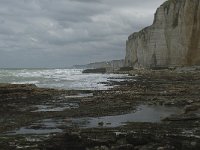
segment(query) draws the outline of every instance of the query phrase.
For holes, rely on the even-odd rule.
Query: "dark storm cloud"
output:
[[[150,1],[142,0],[0,0],[0,67],[58,67],[69,66],[75,64],[80,64],[104,60],[119,59],[123,58],[125,54],[125,42],[128,36],[133,32],[137,31],[146,26],[152,23],[155,10],[164,0],[154,0]]]

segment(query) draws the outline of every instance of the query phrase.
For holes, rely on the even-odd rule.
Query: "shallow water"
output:
[[[72,119],[72,123],[77,126],[81,127],[86,128],[105,127],[116,127],[121,126],[127,124],[127,122],[149,122],[153,123],[157,122],[161,122],[162,119],[167,117],[173,114],[178,113],[181,111],[181,110],[175,107],[154,106],[143,105],[142,105],[138,107],[136,111],[126,114],[114,116],[108,116],[96,118],[84,118]]]
[[[89,128],[110,127],[117,127],[125,125],[129,122],[143,122],[158,123],[162,121],[162,119],[171,115],[174,114],[181,112],[181,109],[180,109],[176,107],[154,106],[144,105],[142,105],[137,108],[137,110],[127,114],[113,116],[95,117],[77,118],[57,119],[47,119],[34,123],[31,125],[27,127],[23,127],[21,128],[7,133],[7,135],[29,134],[36,134],[34,135],[41,134],[45,134],[58,133],[63,131],[64,130],[60,129],[61,126],[65,128],[75,126],[81,128]]]
[[[62,106],[58,107],[56,107],[52,105],[36,105],[32,107],[37,108],[36,110],[30,112],[54,112],[63,111],[67,109],[75,109],[79,108],[79,104],[75,103],[66,103],[64,104],[63,102]]]
[[[84,93],[82,94],[83,93],[76,95],[65,96],[65,98],[78,98],[91,97],[93,96],[93,93]]]
[[[32,107],[37,108],[36,110],[32,111],[33,112],[54,112],[63,111],[67,109],[72,109],[72,106],[71,108],[68,104],[68,106],[60,107],[56,107],[49,105],[36,105]],[[77,105],[76,107],[75,104],[73,108],[77,108],[80,106]]]
[[[93,93],[81,93],[77,95],[65,96],[64,97],[64,102],[62,97],[62,101],[56,100],[58,101],[54,101],[54,103],[46,105],[35,105],[31,106],[36,109],[35,110],[30,112],[56,112],[63,111],[67,109],[75,109],[79,108],[79,105],[80,101],[79,99],[76,103],[75,101],[73,102],[68,101],[71,99],[77,98],[75,99],[80,98],[89,97],[93,96]]]
[[[45,128],[47,129],[43,128],[45,129],[32,129],[24,127],[20,128],[19,130],[6,134],[9,135],[27,135],[25,134],[30,135],[30,134],[33,135],[46,134],[57,133],[61,133],[63,130],[57,128],[53,129],[49,128],[51,129]]]
[[[61,120],[50,119],[47,119],[43,120],[39,122],[34,123],[31,125],[26,127],[22,127],[13,131],[5,133],[7,134],[5,135],[37,135],[44,134],[59,133],[63,131],[63,130],[58,128],[61,124]]]

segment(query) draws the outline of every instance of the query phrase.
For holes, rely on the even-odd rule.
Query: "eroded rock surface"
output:
[[[163,67],[196,65],[200,65],[200,37],[199,39],[200,31],[200,0],[168,0],[156,10],[154,21],[152,25],[140,31],[129,36],[126,45],[126,56],[125,60],[126,66],[145,67],[145,68],[154,67]]]
[[[34,85],[0,85],[0,100],[1,104],[0,115],[0,149],[22,149],[27,150],[46,149],[50,150],[81,149],[95,150],[100,149],[126,150],[130,149],[143,150],[160,150],[164,149],[169,150],[200,150],[200,119],[199,115],[200,97],[200,72],[199,68],[181,68],[174,70],[137,70],[126,72],[131,75],[127,80],[111,82],[108,84],[117,85],[112,89],[104,91],[84,91],[44,89],[35,87]],[[112,126],[112,120],[103,121],[99,118],[106,116],[111,116],[124,115],[133,111],[137,111],[138,105],[160,106],[173,107],[178,107],[180,111],[158,122],[141,122],[135,121],[127,123],[123,126]],[[47,111],[38,111],[37,105],[51,106],[54,108],[58,108],[69,103],[78,104],[78,108],[65,109],[60,110],[51,108]],[[91,121],[91,117],[99,119],[96,127],[81,128],[83,127],[73,123],[73,119],[84,119],[83,125],[87,125],[88,121]],[[21,129],[30,130],[30,134],[20,134]],[[49,130],[52,133],[43,133]],[[89,96],[81,97],[80,94]],[[89,120],[84,118],[90,118]]]

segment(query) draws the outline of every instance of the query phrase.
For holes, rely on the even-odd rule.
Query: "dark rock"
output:
[[[102,74],[106,73],[106,68],[98,68],[96,69],[89,69],[83,70],[82,74],[83,73],[102,73]]]
[[[111,149],[112,150],[133,150],[134,148],[134,146],[130,144],[126,144],[126,145],[112,146]]]
[[[45,150],[84,150],[86,149],[84,145],[83,146],[81,138],[78,135],[74,134],[68,134],[68,133],[64,135],[59,137],[55,137],[54,139],[50,141],[52,143],[46,146],[40,146],[42,147],[46,147]]]
[[[196,114],[192,113],[190,114],[185,114],[173,115],[168,117],[162,120],[165,121],[185,121],[196,120],[200,119],[200,116]]]
[[[129,71],[133,70],[133,67],[122,67],[118,70],[121,71]]]
[[[142,134],[141,132],[141,135],[137,135],[131,134],[127,136],[127,142],[134,145],[135,146],[149,144],[147,143],[152,142],[152,137],[148,135]]]

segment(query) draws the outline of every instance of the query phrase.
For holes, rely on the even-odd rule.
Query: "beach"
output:
[[[1,149],[96,149],[189,149],[199,149],[200,137],[200,112],[199,108],[200,102],[200,71],[198,67],[190,69],[186,68],[157,70],[137,70],[120,73],[129,74],[129,76],[112,77],[116,80],[107,80],[104,84],[111,88],[100,90],[73,90],[45,88],[40,88],[32,84],[1,84],[0,89],[1,104],[0,145]]]

